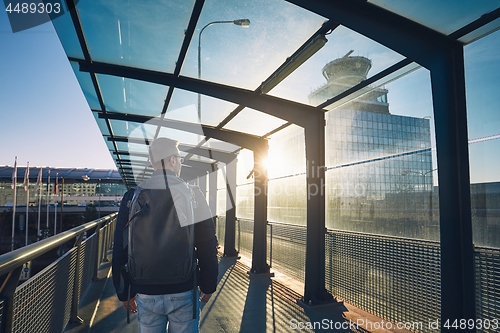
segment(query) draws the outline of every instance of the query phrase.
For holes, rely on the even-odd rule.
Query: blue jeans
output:
[[[196,333],[199,331],[199,307],[197,303],[197,314],[196,319],[193,319],[193,290],[185,292],[165,295],[153,295],[137,294],[136,298],[138,318],[139,333],[163,333],[167,332],[167,324],[169,333],[179,333],[177,332]]]

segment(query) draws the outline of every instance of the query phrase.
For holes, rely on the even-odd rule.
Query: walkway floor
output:
[[[367,330],[360,325],[368,322],[379,323],[381,319],[343,303],[307,308],[300,307],[296,301],[299,297],[302,284],[279,275],[272,277],[265,275],[247,275],[249,268],[245,263],[245,259],[221,258],[218,290],[202,309],[200,323],[201,333],[223,333],[306,332],[334,331],[339,332],[390,332],[383,329]],[[136,314],[130,314],[131,323],[127,324],[126,314],[115,294],[111,279],[110,263],[101,266],[99,274],[100,281],[92,283],[80,302],[79,315],[85,322],[80,325],[68,325],[66,333],[138,333]],[[405,332],[400,330],[391,332]]]

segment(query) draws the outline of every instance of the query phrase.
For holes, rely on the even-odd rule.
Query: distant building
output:
[[[99,203],[103,206],[110,205],[114,205],[120,202],[122,196],[127,190],[117,170],[92,169],[82,168],[62,168],[42,167],[42,205],[50,204],[59,203],[63,199],[65,205],[72,206],[98,205]],[[11,179],[13,170],[13,166],[0,166],[0,206],[12,206],[14,201],[14,193]],[[29,178],[29,206],[37,206],[39,201],[39,191],[35,190],[40,167],[30,167]],[[27,192],[24,190],[23,183],[26,167],[18,167],[17,172],[17,206],[25,206],[27,201],[26,196]],[[54,193],[56,174],[58,178],[57,193]],[[47,181],[50,173],[50,183],[47,189]]]

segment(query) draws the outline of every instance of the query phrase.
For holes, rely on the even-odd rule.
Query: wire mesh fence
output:
[[[78,304],[83,294],[96,274],[98,266],[107,256],[107,252],[110,248],[113,240],[112,234],[115,220],[111,218],[105,226],[79,244],[75,237],[75,246],[35,275],[17,287],[12,298],[12,317],[9,332],[22,333],[44,333],[63,332],[70,319],[76,317],[74,302]],[[0,333],[5,330],[5,308],[2,317],[2,325],[0,325]],[[2,306],[6,305],[5,298]]]
[[[389,321],[411,323],[414,331],[431,332],[434,328],[428,324],[439,321],[441,308],[440,247],[439,242],[334,230],[327,230],[325,236],[325,288],[336,297]],[[488,333],[497,331],[500,311],[500,249],[486,248],[476,248],[475,255],[476,264],[477,314],[478,322],[484,324],[476,331]],[[268,260],[274,269],[304,282],[306,242],[307,228],[304,226],[273,222],[268,224],[267,242]],[[253,235],[253,221],[238,218],[235,237],[237,250],[244,255],[251,256]],[[224,220],[218,219],[217,231],[220,243],[224,238]]]

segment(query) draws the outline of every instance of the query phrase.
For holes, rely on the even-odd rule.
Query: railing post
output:
[[[270,256],[269,261],[269,267],[272,268],[273,248],[273,227],[271,223],[270,225],[268,221],[268,225],[270,229],[270,240],[269,247],[270,251],[269,256]]]
[[[94,266],[94,271],[92,281],[99,281],[98,275],[98,271],[100,264],[99,243],[100,239],[99,238],[99,232],[101,228],[103,222],[99,222],[94,232],[94,237],[98,238],[93,242],[95,243],[94,248],[95,257],[94,258],[95,261]]]
[[[79,293],[79,289],[81,282],[81,277],[80,273],[81,267],[81,262],[80,258],[82,254],[82,242],[84,233],[82,232],[77,238],[75,245],[77,249],[77,254],[75,272],[72,303],[70,319],[69,322],[73,324],[83,324],[83,319],[78,316],[78,309],[79,297],[80,297]]]
[[[107,247],[107,243],[109,232],[109,222],[108,224],[104,226],[104,234],[102,238],[101,257],[101,262],[108,262],[107,253],[108,249]]]
[[[236,203],[236,177],[237,173],[236,166],[236,161],[226,164],[226,187],[227,191],[226,196],[226,215],[225,222],[226,224],[224,242],[224,257],[234,257],[238,256],[235,246],[235,239]]]
[[[241,223],[240,219],[236,219],[235,222],[236,222],[238,227],[237,230],[237,238],[238,240],[237,253],[240,253],[241,251]]]
[[[7,333],[12,332],[12,328],[14,299],[14,293],[19,281],[19,279],[23,266],[20,266],[9,272],[5,280],[0,288],[0,298],[5,300],[4,303],[5,310],[4,311],[5,319],[2,319],[2,325],[0,325],[0,329],[2,333],[7,331]]]

